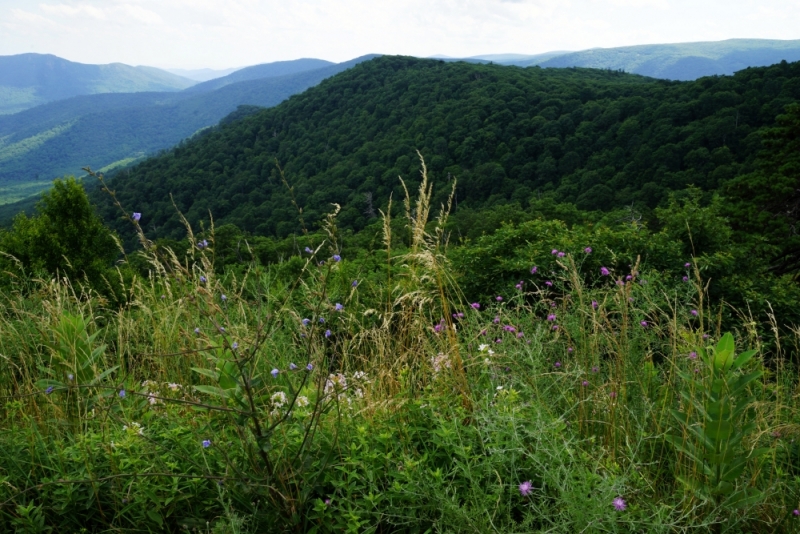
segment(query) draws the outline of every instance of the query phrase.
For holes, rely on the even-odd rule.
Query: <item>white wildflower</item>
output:
[[[309,401],[307,397],[303,396],[298,396],[295,402],[298,407],[304,407],[309,405]]]

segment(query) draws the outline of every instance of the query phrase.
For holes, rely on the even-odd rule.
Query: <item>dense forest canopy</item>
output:
[[[363,63],[271,109],[221,127],[117,176],[111,183],[123,205],[143,213],[143,224],[158,237],[180,237],[184,231],[170,197],[193,225],[208,219],[209,211],[217,221],[231,223],[251,233],[284,237],[300,230],[293,196],[308,222],[318,221],[333,202],[343,206],[339,224],[354,231],[365,227],[392,192],[400,193],[398,175],[413,183],[419,178],[417,150],[424,156],[435,180],[441,184],[457,178],[457,208],[480,208],[515,202],[525,207],[531,200],[548,194],[557,201],[575,203],[581,210],[600,210],[633,205],[646,210],[666,201],[667,193],[693,185],[710,192],[732,179],[752,171],[762,144],[760,130],[770,126],[787,105],[800,99],[800,62],[748,69],[729,77],[710,77],[691,82],[671,82],[611,71],[504,67],[385,56]],[[109,200],[98,193],[94,197],[108,221],[117,218]],[[292,191],[283,184],[275,163],[281,165]],[[444,198],[446,187],[439,187],[439,201]]]

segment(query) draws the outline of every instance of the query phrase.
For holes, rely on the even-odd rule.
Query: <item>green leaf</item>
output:
[[[193,389],[201,393],[205,393],[206,394],[223,398],[228,398],[229,396],[228,390],[225,390],[218,387],[212,386],[196,385],[198,386],[193,386]]]
[[[201,375],[211,378],[214,382],[218,382],[219,378],[219,374],[215,371],[210,370],[201,368],[192,367],[191,369],[195,372]]]
[[[718,371],[723,371],[732,364],[735,345],[733,336],[728,331],[720,340],[717,345],[714,356],[714,368]]]
[[[732,368],[734,370],[738,369],[745,365],[748,362],[757,354],[757,350],[751,350],[742,353],[737,357],[733,363]]]

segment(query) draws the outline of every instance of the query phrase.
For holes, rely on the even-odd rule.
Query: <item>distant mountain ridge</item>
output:
[[[215,125],[242,105],[270,107],[334,75],[374,56],[365,56],[350,61],[283,75],[237,82],[204,92],[154,92],[118,94],[85,95],[50,103],[12,115],[0,116],[0,189],[11,184],[18,186],[39,182],[42,188],[55,177],[66,174],[81,175],[81,169],[88,165],[95,169],[104,169],[116,165],[124,165],[160,150],[169,148],[207,127]],[[320,63],[301,60],[307,68]],[[285,72],[285,64],[271,72]]]
[[[237,82],[289,75],[335,65],[331,62],[323,60],[310,58],[302,58],[297,60],[281,61],[256,65],[239,69],[225,76],[213,79],[193,86],[187,89],[186,92],[193,93],[208,92]]]
[[[541,61],[537,60],[507,63],[522,66],[559,67],[582,67],[618,70],[657,78],[687,81],[710,75],[729,75],[749,67],[767,66],[785,61],[792,62],[800,60],[800,40],[731,39],[727,41],[645,45],[604,49],[600,48],[560,55]]]
[[[9,56],[0,56],[0,115],[14,113],[39,105],[80,95],[106,93],[128,93],[150,91],[166,92],[183,90],[195,84],[195,81],[156,68],[143,66],[134,67],[120,63],[101,65],[92,65],[73,62],[56,56],[29,53]]]

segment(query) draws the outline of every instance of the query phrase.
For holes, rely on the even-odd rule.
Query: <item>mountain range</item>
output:
[[[222,71],[195,72],[192,76],[215,78],[201,82],[149,67],[131,67],[124,65],[84,65],[45,55],[27,54],[0,57],[0,113],[35,106],[13,114],[0,115],[0,205],[44,190],[55,176],[81,173],[81,167],[108,170],[125,166],[156,152],[168,148],[231,115],[228,121],[253,111],[252,106],[270,107],[374,55],[337,64],[315,58],[284,61],[230,70],[226,76],[218,76]],[[717,42],[647,45],[575,52],[558,51],[535,55],[493,54],[461,58],[441,58],[448,62],[489,63],[521,67],[585,67],[633,73],[660,78],[689,80],[708,75],[728,74],[744,68],[800,59],[800,40],[789,41],[738,39]]]
[[[160,69],[142,66],[134,67],[119,63],[103,65],[94,65],[72,62],[53,55],[46,55],[29,53],[12,56],[0,56],[0,115],[14,113],[39,105],[80,95],[104,93],[125,93],[149,91],[179,91],[194,85],[195,81]]]

